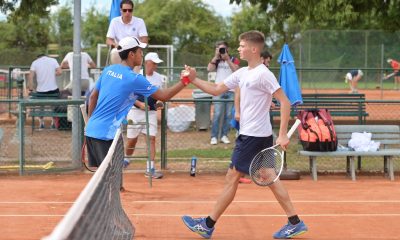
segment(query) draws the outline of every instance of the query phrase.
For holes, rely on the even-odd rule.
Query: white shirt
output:
[[[272,135],[272,125],[271,127],[269,112],[272,100],[272,94],[281,87],[274,75],[265,65],[261,64],[255,68],[250,70],[246,67],[241,68],[233,73],[226,79],[224,80],[224,84],[231,89],[235,89],[238,85],[240,88],[240,134],[257,137],[266,137]]]
[[[221,82],[225,79],[230,75],[233,73],[233,72],[230,67],[227,61],[224,61],[220,60],[216,68],[216,76],[215,83],[217,83]],[[231,90],[229,91],[233,91],[235,90]]]
[[[230,67],[227,61],[219,61],[219,62],[216,68],[216,76],[215,83],[217,83],[221,82],[225,79],[230,75],[233,73],[233,72]]]
[[[88,79],[90,78],[88,68],[90,63],[93,62],[93,61],[90,56],[90,55],[85,52],[81,52],[81,79]],[[64,58],[62,62],[67,61],[70,69],[70,79],[72,82],[73,77],[73,73],[72,75],[73,69],[73,52],[69,52]]]
[[[144,20],[140,18],[136,17],[133,16],[131,20],[128,24],[123,23],[122,18],[122,16],[119,16],[112,19],[109,26],[107,34],[107,37],[110,38],[114,39],[117,43],[122,39],[125,37],[131,36],[139,38],[139,37],[148,36],[148,35]]]
[[[146,79],[153,85],[161,88],[163,83],[163,76],[160,74],[156,72],[153,72],[153,75],[149,76],[150,75],[146,75]]]
[[[146,75],[146,79],[154,86],[156,86],[160,88],[162,88],[163,84],[163,79],[164,79],[163,75],[160,74],[156,72],[152,72],[154,73],[150,76],[151,75]],[[135,109],[139,110],[144,111],[138,108],[134,105],[132,108],[134,111]],[[152,112],[151,110],[149,113]]]
[[[33,61],[31,65],[30,70],[35,72],[36,76],[37,84],[36,92],[43,92],[52,91],[58,89],[57,83],[56,80],[56,69],[60,67],[57,61],[53,58],[47,57],[48,56],[43,56]]]

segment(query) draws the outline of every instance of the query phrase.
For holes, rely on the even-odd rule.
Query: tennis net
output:
[[[66,239],[71,240],[77,239],[96,240],[102,239],[107,240],[113,239],[124,240],[132,239],[134,235],[135,229],[122,207],[120,196],[120,188],[121,184],[124,152],[123,141],[120,129],[116,135],[106,157],[98,169],[92,177],[71,208],[49,236],[45,237],[44,240],[62,240]]]

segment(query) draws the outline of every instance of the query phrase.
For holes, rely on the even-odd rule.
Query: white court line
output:
[[[51,202],[47,201],[40,201],[32,202],[34,201],[20,202],[15,202],[7,201],[1,202],[0,200],[0,204],[72,204],[75,202],[59,202],[49,201]]]
[[[304,217],[373,217],[395,217],[400,216],[400,213],[383,214],[379,213],[368,213],[364,214],[302,214],[299,216]],[[287,215],[281,214],[223,214],[222,217],[287,217]],[[133,216],[155,217],[182,217],[182,214],[127,214]],[[206,216],[210,214],[186,214],[184,215],[197,216]]]
[[[366,203],[364,204],[373,203],[400,203],[400,200],[336,200],[338,201],[330,200],[294,200],[293,203],[319,203],[323,204],[324,203]],[[206,204],[215,203],[215,201],[173,201],[165,200],[167,201],[159,200],[140,200],[136,201],[130,201],[126,203],[141,204],[163,204],[167,203],[172,204]],[[0,205],[3,204],[72,204],[75,202],[67,202],[45,201],[33,201],[19,202],[3,201],[5,202],[0,201]],[[275,200],[255,201],[251,200],[238,200],[231,203],[279,203]]]
[[[400,213],[387,214],[373,213],[369,213],[365,214],[301,214],[301,217],[396,217],[400,216]],[[225,214],[221,217],[286,217],[286,215],[282,214]],[[0,217],[62,217],[65,215],[45,214],[0,214]],[[137,214],[127,214],[131,216],[144,217],[181,217],[185,214]],[[209,214],[186,214],[193,216],[204,216]]]
[[[293,203],[400,203],[400,200],[340,200],[336,201],[328,200],[324,201],[323,199],[322,201],[316,200],[318,201],[312,200],[292,200]],[[202,204],[215,203],[215,201],[161,201],[156,200],[152,201],[132,201],[127,203],[142,203],[155,204],[159,203],[166,204],[164,203],[179,204]],[[240,201],[234,201],[231,203],[277,203],[279,202],[275,200],[267,201],[256,201],[248,200],[250,201],[242,200],[244,201],[238,200]]]

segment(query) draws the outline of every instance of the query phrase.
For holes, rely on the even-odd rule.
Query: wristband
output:
[[[210,62],[210,64],[216,65],[216,62]]]
[[[190,82],[189,76],[190,72],[186,70],[183,70],[181,74],[181,81],[184,86],[187,86]]]
[[[187,86],[190,82],[190,80],[188,76],[183,76],[182,78],[181,76],[181,81],[184,86]]]

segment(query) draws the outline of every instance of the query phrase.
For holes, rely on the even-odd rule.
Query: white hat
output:
[[[146,43],[142,43],[140,40],[135,37],[126,37],[119,41],[118,45],[119,45],[117,49],[118,52],[121,52],[125,50],[131,49],[135,47],[146,48],[147,46],[147,44]]]
[[[387,60],[387,64],[388,62],[390,64],[392,61],[391,57],[390,59],[389,57]]]
[[[359,69],[358,71],[358,75],[363,76],[363,74],[362,70]]]
[[[159,63],[163,62],[164,61],[160,59],[157,53],[153,52],[148,52],[150,53],[147,53],[144,59],[146,61],[151,60],[153,62],[158,64]]]

